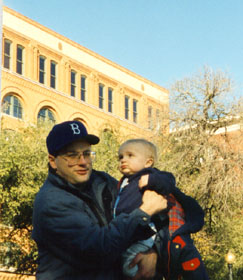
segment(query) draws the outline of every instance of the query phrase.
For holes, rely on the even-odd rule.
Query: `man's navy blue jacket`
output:
[[[154,233],[148,225],[150,221],[150,216],[138,209],[129,214],[123,214],[111,221],[112,215],[112,208],[117,192],[117,181],[106,173],[93,170],[89,181],[85,189],[80,190],[75,186],[67,182],[55,174],[49,172],[48,177],[35,198],[33,216],[33,232],[32,236],[38,246],[39,258],[39,264],[36,275],[37,279],[42,280],[114,280],[123,279],[120,263],[120,258],[123,251],[133,243],[139,240],[146,239]]]

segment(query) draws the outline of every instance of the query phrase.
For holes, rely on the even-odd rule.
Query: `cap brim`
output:
[[[82,138],[84,139],[91,144],[96,145],[94,144],[98,144],[100,140],[99,137],[96,136],[91,134],[89,134],[86,136]]]

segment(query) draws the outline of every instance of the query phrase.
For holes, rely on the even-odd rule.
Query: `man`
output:
[[[37,242],[39,257],[39,264],[36,275],[38,280],[74,280],[78,279],[93,280],[99,279],[111,280],[123,279],[120,263],[120,258],[123,251],[136,241],[148,238],[155,233],[148,227],[151,216],[166,208],[168,203],[163,197],[152,191],[145,190],[141,207],[128,214],[123,214],[112,220],[112,207],[117,194],[117,181],[106,173],[92,170],[92,160],[94,153],[90,148],[99,142],[99,137],[89,134],[83,124],[77,121],[67,121],[54,126],[46,140],[49,157],[49,171],[47,179],[36,196],[33,214],[33,239]],[[155,271],[156,261],[156,254],[152,253],[137,256],[133,264],[137,263],[140,269],[134,280],[140,277],[151,277]]]

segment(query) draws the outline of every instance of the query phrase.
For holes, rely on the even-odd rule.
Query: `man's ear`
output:
[[[145,165],[145,168],[152,167],[154,164],[154,159],[152,158],[148,158]]]
[[[54,169],[57,169],[55,158],[54,156],[49,154],[48,157],[49,162],[50,166]]]

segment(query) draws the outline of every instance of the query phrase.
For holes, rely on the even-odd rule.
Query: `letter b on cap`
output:
[[[80,134],[81,132],[79,128],[78,124],[74,123],[71,123],[70,125],[73,131],[73,134]]]

